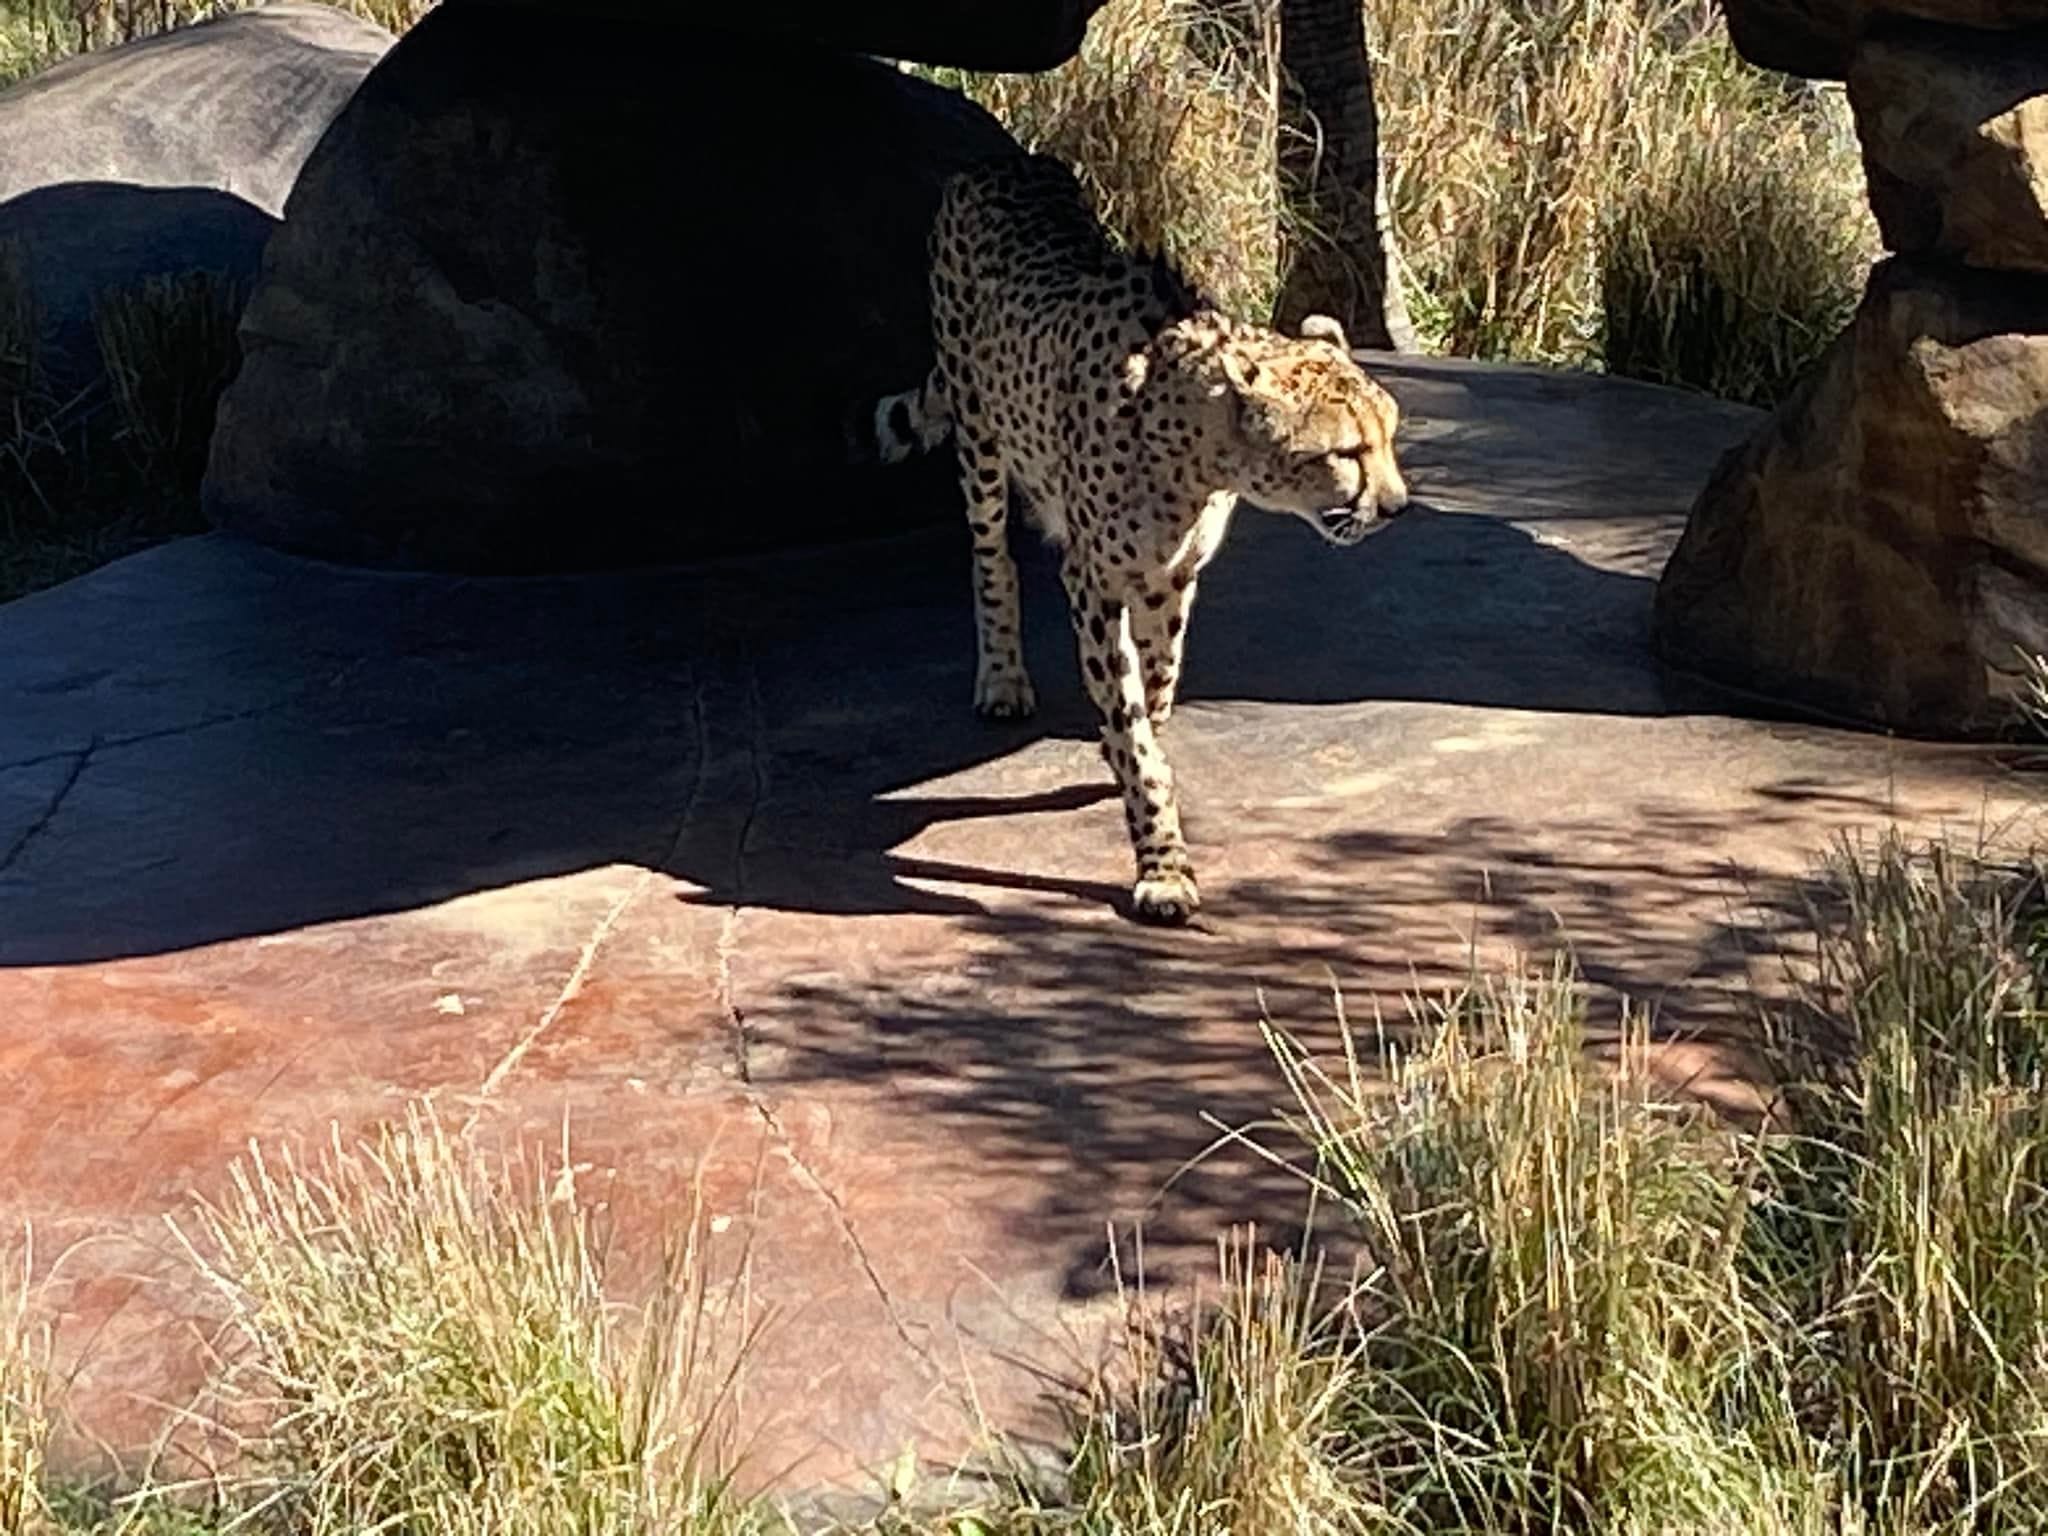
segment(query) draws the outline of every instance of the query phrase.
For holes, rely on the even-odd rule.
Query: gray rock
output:
[[[41,323],[41,360],[49,390],[66,397],[93,385],[100,372],[92,331],[93,302],[101,293],[172,273],[208,270],[247,286],[300,167],[327,124],[392,39],[387,32],[325,4],[281,2],[73,59],[0,94],[0,244],[15,247]]]
[[[1658,588],[1655,615],[1658,648],[1667,661],[1718,680],[1917,735],[1971,734],[2004,722],[2022,652],[2048,648],[2048,279],[1926,266],[1900,258],[1879,267],[1855,321],[1797,393],[1754,438],[1727,455],[1700,496]]]
[[[917,382],[929,365],[924,245],[944,177],[971,160],[1015,149],[995,121],[963,99],[882,65],[791,45],[770,52],[712,31],[564,27],[543,8],[444,5],[412,30],[363,84],[305,168],[243,321],[244,369],[224,399],[204,496],[217,523],[281,547],[367,564],[523,572],[640,563],[829,539],[950,516],[942,455],[911,476],[844,468],[843,424],[848,403]]]
[[[387,31],[335,7],[306,0],[277,0],[271,4],[76,58],[0,93],[0,203],[34,189],[75,182],[209,188],[231,193],[274,217],[279,214],[299,170],[327,125],[393,39]]]

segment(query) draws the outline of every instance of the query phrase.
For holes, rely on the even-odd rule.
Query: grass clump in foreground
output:
[[[0,1533],[27,1531],[44,1513],[45,1466],[50,1432],[49,1333],[30,1319],[29,1259],[24,1253],[19,1276],[11,1266],[0,1270]]]
[[[1029,1529],[1110,1533],[1307,1532],[1887,1533],[2048,1532],[2048,1155],[2041,882],[2034,865],[2000,868],[1887,840],[1865,857],[1837,857],[1812,992],[1773,1040],[1780,1098],[1760,1133],[1736,1132],[1660,1091],[1640,1025],[1626,1026],[1614,1061],[1596,1065],[1585,1052],[1583,1003],[1565,974],[1476,985],[1438,1005],[1412,1053],[1383,1048],[1384,1075],[1363,1066],[1356,1046],[1329,1068],[1276,1032],[1326,1236],[1348,1239],[1359,1261],[1344,1285],[1305,1259],[1271,1259],[1227,1300],[1133,1345],[1136,1385],[1099,1389],[1081,1421],[1067,1508]]]
[[[2048,1102],[2042,1072],[2048,1061],[2048,919],[2038,867],[1988,868],[1940,850],[1917,862],[1887,843],[1873,863],[1838,863],[1848,917],[1820,955],[1834,1041],[1794,1020],[1779,1043],[1790,1135],[1768,1143],[1772,1195],[1755,1224],[1756,1285],[1792,1320],[1814,1320],[1797,1334],[1805,1374],[1824,1385],[1807,1400],[1813,1431],[1827,1436],[1854,1508],[1877,1530],[2048,1530]]]
[[[709,1286],[696,1221],[666,1254],[643,1307],[628,1312],[606,1297],[606,1240],[566,1161],[491,1163],[422,1110],[365,1144],[345,1148],[337,1138],[313,1164],[253,1153],[235,1168],[228,1195],[176,1226],[194,1268],[214,1287],[226,1317],[206,1424],[235,1441],[231,1469],[214,1478],[102,1497],[49,1489],[39,1475],[36,1361],[0,1347],[0,1515],[11,1493],[33,1536],[254,1532],[291,1536],[359,1536],[368,1532],[511,1536],[739,1536],[767,1529],[765,1514],[732,1491],[731,1398],[752,1325],[726,1315]]]
[[[1615,1069],[1603,1072],[1583,1050],[1581,999],[1563,974],[1476,985],[1438,1005],[1412,1055],[1387,1046],[1370,1069],[1355,1048],[1328,1070],[1276,1031],[1269,1036],[1294,1089],[1324,1236],[1341,1233],[1358,1257],[1345,1281],[1306,1257],[1273,1257],[1224,1303],[1131,1351],[1137,1367],[1156,1354],[1175,1368],[1140,1373],[1138,1387],[1102,1391],[1082,1421],[1071,1496],[1087,1513],[1071,1528],[1117,1536],[1216,1532],[1768,1531],[1798,1529],[1797,1450],[1758,1440],[1781,1432],[1753,1372],[1765,1323],[1742,1297],[1730,1229],[1744,1203],[1738,1144],[1697,1109],[1667,1103],[1650,1075],[1642,1030],[1631,1025]]]
[[[1877,248],[1858,156],[1840,95],[1805,93],[1737,58],[1714,12],[1694,0],[1562,0],[1541,6],[1488,4],[1488,0],[1373,0],[1368,9],[1389,201],[1412,319],[1430,351],[1591,367],[1755,403],[1776,401],[1848,319]],[[1280,0],[1109,0],[1075,61],[1037,77],[932,72],[987,106],[1023,142],[1073,163],[1108,228],[1129,242],[1163,247],[1227,308],[1257,319],[1269,314],[1296,227],[1274,165],[1281,137]]]
[[[265,1425],[248,1447],[259,1482],[236,1493],[287,1530],[312,1536],[392,1529],[442,1533],[657,1533],[722,1536],[755,1528],[746,1507],[731,1494],[721,1437],[745,1329],[721,1323],[695,1237],[668,1252],[647,1304],[631,1326],[605,1294],[605,1247],[591,1210],[578,1201],[569,1165],[489,1171],[430,1118],[418,1114],[365,1148],[330,1147],[317,1168],[253,1157],[236,1169],[231,1196],[201,1210],[188,1235],[190,1254],[225,1302],[236,1348],[221,1379],[235,1417]]]

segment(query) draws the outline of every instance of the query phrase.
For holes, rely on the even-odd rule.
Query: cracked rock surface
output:
[[[135,1446],[192,1381],[205,1298],[180,1276],[161,1223],[249,1141],[366,1129],[427,1093],[493,1138],[571,1139],[615,1213],[630,1270],[703,1181],[722,1265],[750,1255],[750,1298],[774,1315],[746,1381],[755,1461],[794,1490],[858,1490],[908,1442],[941,1461],[971,1443],[977,1411],[1011,1431],[1049,1433],[1041,1371],[1074,1374],[1115,1307],[1104,1225],[1143,1217],[1153,1286],[1208,1275],[1219,1225],[1248,1218],[1283,1233],[1304,1209],[1297,1185],[1240,1155],[1182,1168],[1226,1126],[1266,1117],[1284,1095],[1256,1032],[1258,1014],[1328,1044],[1333,981],[1358,1019],[1422,986],[1570,938],[1609,1018],[1616,990],[1659,1007],[1671,1076],[1738,1108],[1746,1101],[1730,985],[1802,904],[1811,857],[1835,831],[1902,820],[1976,827],[2008,791],[1971,756],[1805,725],[1743,721],[1660,677],[1647,649],[1652,586],[1694,490],[1753,415],[1618,381],[1402,359],[1373,363],[1404,404],[1404,456],[1422,509],[1348,553],[1248,509],[1204,586],[1189,649],[1186,702],[1168,731],[1208,908],[1198,930],[1159,933],[1122,918],[1130,856],[1078,683],[1056,577],[1041,554],[1025,560],[1027,644],[1044,709],[1034,722],[990,727],[971,716],[972,638],[964,529],[635,576],[490,581],[343,571],[215,537],[160,548],[0,611],[0,1221],[33,1220],[45,1256],[90,1233],[47,1289],[90,1430]]]

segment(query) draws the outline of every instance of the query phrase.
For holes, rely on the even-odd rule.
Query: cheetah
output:
[[[1115,249],[1087,207],[1073,174],[1051,157],[1029,154],[974,167],[949,180],[930,234],[930,318],[937,361],[921,387],[880,399],[854,436],[885,464],[953,439],[972,537],[977,659],[974,706],[987,719],[1025,718],[1037,705],[1022,653],[1018,574],[1006,538],[1012,486],[1029,519],[1057,550],[1085,682],[1100,719],[1102,752],[1118,783],[1137,868],[1131,906],[1142,922],[1184,924],[1199,908],[1198,886],[1181,827],[1173,774],[1159,737],[1172,712],[1198,577],[1220,548],[1238,500],[1300,517],[1332,545],[1350,545],[1407,505],[1408,493],[1393,450],[1397,405],[1354,361],[1339,322],[1322,315],[1303,320],[1298,339],[1230,318],[1192,289],[1161,256]]]

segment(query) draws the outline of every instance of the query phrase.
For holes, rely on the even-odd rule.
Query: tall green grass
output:
[[[484,1160],[419,1111],[364,1146],[333,1141],[315,1165],[254,1154],[235,1169],[230,1195],[179,1229],[193,1262],[224,1302],[232,1340],[219,1383],[227,1419],[264,1426],[246,1446],[254,1472],[236,1491],[305,1536],[396,1530],[479,1535],[736,1536],[759,1527],[730,1485],[731,1393],[752,1334],[748,1321],[726,1315],[711,1290],[695,1222],[668,1253],[638,1317],[625,1313],[606,1291],[606,1243],[567,1162],[501,1166]]]
[[[1742,1150],[1699,1106],[1673,1102],[1655,1077],[1642,1020],[1625,1015],[1617,1061],[1603,1069],[1586,1052],[1583,999],[1564,971],[1479,982],[1429,1009],[1417,1049],[1383,1054],[1391,1092],[1352,1050],[1339,1070],[1325,1069],[1281,1036],[1272,1037],[1300,1105],[1295,1127],[1314,1152],[1313,1180],[1365,1253],[1366,1275],[1344,1306],[1367,1340],[1341,1419],[1361,1530],[1783,1531],[1805,1529],[1811,1498],[1770,1371],[1768,1324],[1736,1282],[1739,1222],[1746,1203]]]
[[[1758,1287],[1797,1321],[1813,1390],[1804,1403],[1810,1431],[1830,1442],[1847,1479],[1853,1511],[1881,1530],[2048,1530],[2048,1103],[2042,1075],[2048,1059],[2042,872],[2032,864],[1986,868],[1940,848],[1918,858],[1890,839],[1865,858],[1843,852],[1834,866],[1846,915],[1820,951],[1825,1030],[1791,1018],[1775,1041],[1788,1134],[1767,1144],[1772,1196],[1755,1226]]]
[[[737,1496],[734,1393],[759,1323],[729,1306],[707,1269],[700,1212],[675,1236],[635,1308],[619,1299],[598,1205],[582,1196],[568,1158],[495,1158],[418,1108],[365,1143],[330,1142],[313,1160],[255,1149],[233,1169],[227,1193],[173,1226],[195,1275],[212,1288],[224,1319],[200,1421],[233,1447],[221,1472],[200,1482],[142,1484],[110,1493],[53,1484],[44,1465],[52,1419],[47,1335],[33,1324],[23,1291],[0,1278],[0,1531],[38,1536],[223,1536],[232,1530],[288,1536],[564,1536],[746,1536],[776,1528],[769,1508]]]

